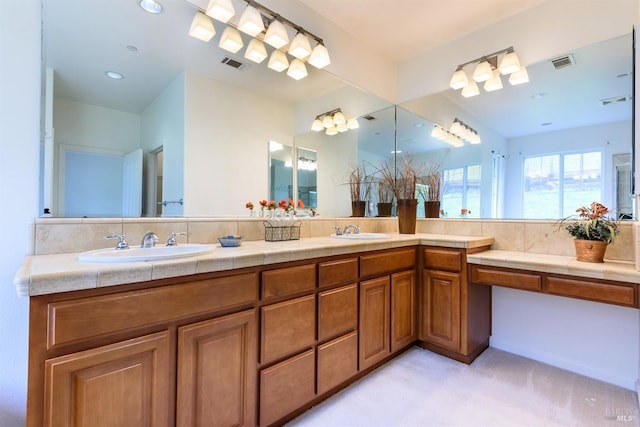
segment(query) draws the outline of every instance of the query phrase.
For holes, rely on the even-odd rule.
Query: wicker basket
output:
[[[300,240],[300,231],[301,221],[296,221],[288,225],[275,225],[267,221],[264,221],[265,233],[265,241],[272,242],[281,241],[296,240]]]

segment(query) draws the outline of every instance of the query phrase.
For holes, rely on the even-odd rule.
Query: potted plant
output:
[[[389,185],[385,180],[381,180],[377,182],[378,196],[378,204],[377,202],[378,216],[381,217],[387,217],[391,216],[394,194],[391,187]]]
[[[417,200],[415,195],[416,187],[419,178],[422,174],[423,167],[416,165],[411,157],[405,156],[401,165],[398,169],[393,170],[387,162],[384,162],[380,170],[383,180],[392,190],[397,201],[399,233],[404,234],[415,234]]]
[[[427,165],[427,174],[422,178],[423,184],[427,187],[422,189],[421,194],[424,200],[425,214],[425,218],[438,218],[440,215],[440,202],[442,182],[442,173],[440,164]]]
[[[352,206],[352,217],[364,217],[366,209],[366,201],[370,188],[370,178],[367,174],[364,166],[355,165],[351,169],[348,179],[348,181]]]
[[[616,237],[619,233],[619,222],[608,217],[609,211],[607,207],[598,202],[593,202],[589,207],[581,206],[576,210],[577,214],[572,215],[561,220],[558,227],[564,227],[573,238],[576,250],[576,257],[578,261],[591,262],[604,262],[604,257],[608,244],[614,243]]]

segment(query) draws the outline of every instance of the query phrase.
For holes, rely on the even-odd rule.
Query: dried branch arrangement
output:
[[[441,196],[442,178],[441,165],[439,163],[435,164],[427,165],[426,170],[427,172],[423,179],[423,183],[427,186],[427,190],[424,199],[430,201],[439,201]]]
[[[419,181],[419,177],[422,176],[424,166],[414,164],[412,157],[408,156],[403,158],[402,165],[395,171],[386,161],[382,164],[379,170],[383,180],[391,189],[397,199],[414,199],[415,195],[416,185]]]
[[[365,167],[356,165],[352,167],[349,175],[348,182],[350,190],[351,202],[357,201],[366,200],[369,194],[372,177],[371,175],[367,175]]]

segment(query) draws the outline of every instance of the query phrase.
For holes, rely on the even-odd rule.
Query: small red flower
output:
[[[286,209],[288,205],[286,200],[280,200],[278,204],[278,207],[282,209]]]
[[[304,204],[302,200],[300,199],[298,199],[297,205],[300,209],[304,208]]]
[[[254,208],[254,206],[252,202],[247,202],[245,206],[248,209],[253,210]]]
[[[263,206],[263,208],[268,206],[268,201],[266,200],[261,200],[259,203],[262,208]]]

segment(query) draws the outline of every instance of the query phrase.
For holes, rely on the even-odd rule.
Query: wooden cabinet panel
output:
[[[389,330],[390,326],[390,278],[387,276],[362,282],[360,283],[360,310],[359,333],[359,366],[361,370],[370,366],[383,359],[390,354],[390,348],[389,344],[390,334]]]
[[[358,343],[357,332],[354,331],[318,347],[318,362],[317,371],[318,395],[328,391],[349,379],[358,372]]]
[[[445,270],[457,272],[461,271],[463,262],[461,249],[453,249],[429,247],[424,249],[423,253],[424,257],[424,264],[426,268],[437,270]]]
[[[262,298],[265,299],[276,297],[291,295],[298,293],[315,289],[316,283],[316,264],[309,264],[300,266],[285,268],[281,268],[262,272]]]
[[[354,282],[358,280],[358,258],[350,258],[320,263],[318,269],[318,283],[320,287],[325,287],[333,285],[344,284]]]
[[[405,272],[396,273],[391,276],[391,351],[395,352],[412,343],[417,338],[416,317],[417,312],[415,272],[413,270]]]
[[[451,350],[460,351],[460,297],[461,277],[459,273],[424,270],[424,327],[424,340]]]
[[[256,363],[257,355],[256,314],[255,309],[182,327],[178,331],[177,427],[200,426],[204,427],[251,426],[256,425]]]
[[[550,276],[546,278],[547,291],[553,294],[578,298],[633,307],[635,306],[635,288],[632,286],[628,286],[604,283],[580,279],[571,279]]]
[[[411,248],[395,249],[369,255],[364,255],[360,257],[360,277],[367,277],[385,274],[413,267],[416,262],[416,248]]]
[[[323,341],[357,329],[358,321],[358,303],[357,284],[354,284],[318,293],[318,340]]]
[[[313,350],[310,350],[261,371],[260,376],[260,426],[268,426],[315,398],[315,355]]]
[[[113,294],[52,303],[48,305],[48,325],[47,348],[51,349],[58,345],[71,343],[84,339],[172,320],[256,301],[258,294],[258,277],[256,272],[238,275],[197,281],[176,285]]]
[[[470,265],[470,280],[475,283],[504,286],[519,289],[535,291],[542,291],[542,277],[540,274],[515,272],[506,270],[500,270],[490,267],[485,267],[477,265]]]
[[[261,363],[268,363],[303,350],[313,345],[315,341],[316,319],[316,310],[315,295],[310,295],[271,305],[261,308]]]
[[[169,416],[173,404],[170,400],[174,373],[170,364],[170,337],[168,331],[162,332],[48,360],[45,363],[45,413],[44,418],[46,426],[106,427],[168,426],[173,424]]]

